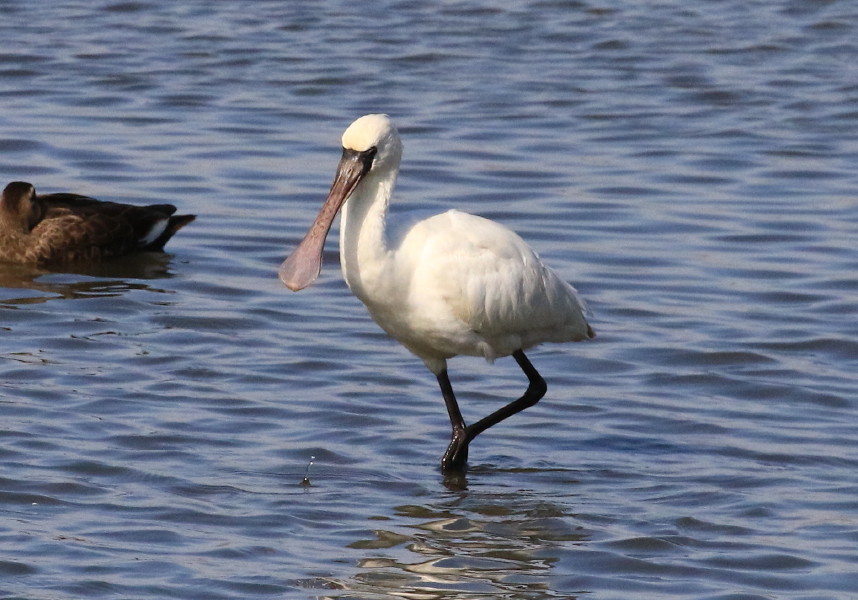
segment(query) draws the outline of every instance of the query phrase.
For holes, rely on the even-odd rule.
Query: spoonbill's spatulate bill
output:
[[[573,342],[595,337],[575,289],[546,267],[518,235],[491,220],[453,210],[420,221],[399,224],[387,211],[399,168],[402,146],[397,130],[386,115],[364,115],[351,124],[342,136],[343,153],[328,197],[309,232],[280,268],[280,280],[295,292],[313,283],[320,271],[324,242],[336,214],[342,208],[340,251],[343,276],[351,291],[365,304],[373,319],[390,335],[425,362],[438,380],[452,425],[452,440],[440,463],[445,471],[465,468],[470,441],[489,427],[537,403],[546,391],[546,384],[523,351],[544,342]],[[465,424],[447,373],[447,359],[459,355],[483,356],[489,361],[511,354],[530,381],[523,396],[471,425]]]

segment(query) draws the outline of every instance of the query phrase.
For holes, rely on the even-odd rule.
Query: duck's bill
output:
[[[309,231],[297,247],[280,266],[279,278],[291,291],[298,291],[310,285],[319,275],[321,268],[323,251],[326,238],[337,213],[366,173],[367,167],[357,153],[345,151],[338,166],[335,178],[327,198]]]

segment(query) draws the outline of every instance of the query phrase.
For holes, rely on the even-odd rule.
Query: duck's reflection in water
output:
[[[96,264],[77,264],[65,265],[55,268],[37,266],[0,263],[0,305],[15,305],[36,304],[58,299],[72,299],[121,295],[130,290],[145,290],[166,293],[166,291],[150,285],[147,281],[166,279],[173,276],[170,270],[171,256],[163,253],[144,253]]]

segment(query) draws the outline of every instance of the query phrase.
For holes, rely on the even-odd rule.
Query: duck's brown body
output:
[[[37,196],[32,185],[25,182],[12,182],[4,189],[0,205],[0,261],[25,264],[39,264],[98,261],[136,252],[160,251],[177,230],[194,220],[194,215],[172,216],[177,207],[169,204],[138,206],[102,201],[76,194],[62,193]]]

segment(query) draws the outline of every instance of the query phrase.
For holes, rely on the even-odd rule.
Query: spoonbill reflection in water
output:
[[[438,380],[452,426],[452,440],[440,463],[444,471],[463,470],[467,461],[469,444],[481,432],[538,402],[546,392],[546,384],[523,351],[544,342],[573,342],[595,337],[585,317],[585,309],[574,288],[548,269],[518,235],[491,220],[453,210],[417,222],[398,220],[388,216],[390,198],[399,169],[402,147],[398,132],[387,115],[374,114],[361,117],[350,125],[342,137],[343,152],[328,198],[304,239],[280,267],[279,277],[290,290],[299,291],[314,281],[320,272],[324,242],[336,214],[342,208],[340,247],[342,273],[349,288],[366,306],[372,317],[384,330],[422,360]],[[484,356],[488,361],[512,355],[530,381],[524,395],[469,426],[465,424],[448,376],[446,360],[457,355]]]

